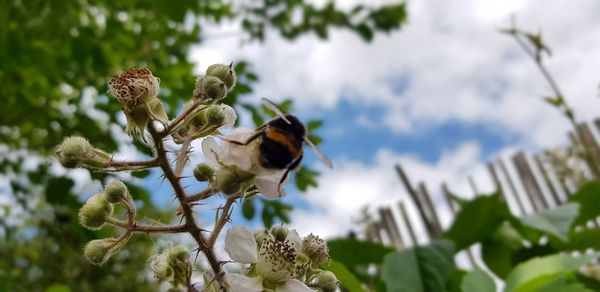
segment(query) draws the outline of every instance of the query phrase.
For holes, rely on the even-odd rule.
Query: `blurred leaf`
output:
[[[351,292],[360,292],[364,291],[359,280],[341,263],[334,260],[330,260],[328,268],[326,269],[334,273],[344,288]]]
[[[590,220],[597,218],[600,214],[600,181],[592,181],[586,183],[578,189],[576,193],[569,198],[569,202],[574,202],[579,203],[580,207],[579,211],[579,215],[575,221],[576,225],[582,224]]]
[[[69,287],[65,285],[61,284],[54,284],[44,290],[47,292],[69,292],[71,291]]]
[[[310,187],[316,187],[318,186],[317,181],[317,177],[319,173],[304,166],[302,166],[296,171],[295,176],[295,182],[296,186],[300,191],[305,192]]]
[[[544,276],[544,282],[549,282],[559,277],[565,273],[575,271],[585,264],[598,257],[600,253],[589,254],[576,257],[564,254],[559,254],[535,258],[516,266],[506,279],[505,291],[528,291],[527,286],[530,282]],[[536,285],[540,285],[538,281]]]
[[[457,251],[467,247],[488,237],[493,234],[503,221],[510,218],[510,213],[506,204],[501,198],[498,192],[489,196],[479,196],[464,204],[456,216],[454,221],[450,228],[444,235],[444,237],[453,241],[456,245]]]
[[[330,258],[339,262],[349,269],[353,270],[358,265],[374,263],[381,263],[385,255],[395,250],[384,246],[380,244],[367,241],[361,241],[354,239],[334,239],[327,242],[330,252]]]
[[[463,279],[462,286],[462,292],[496,292],[496,286],[493,279],[486,273],[480,269],[476,268],[465,275]]]
[[[521,218],[521,222],[526,225],[547,233],[555,236],[563,241],[567,241],[567,240],[571,226],[578,215],[579,204],[574,203],[571,203],[563,205],[550,209],[541,211],[534,214],[525,216]]]
[[[244,217],[248,220],[251,220],[255,215],[255,208],[252,197],[251,198],[245,199],[242,204],[242,213]]]
[[[454,267],[453,259],[454,255],[453,242],[443,240],[441,241],[435,241],[427,245],[388,254],[384,259],[381,272],[382,278],[386,285],[387,291],[393,292],[398,291],[432,292],[445,291],[446,284],[451,271]]]
[[[491,237],[481,242],[481,255],[484,262],[490,271],[491,270],[497,276],[504,279],[512,269],[514,267],[513,256],[517,251],[523,248],[523,240],[519,233],[507,222],[504,222]]]

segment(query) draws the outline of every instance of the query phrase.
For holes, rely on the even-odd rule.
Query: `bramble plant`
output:
[[[159,79],[147,68],[130,69],[110,78],[108,92],[120,102],[127,120],[127,132],[136,139],[144,141],[153,151],[154,158],[143,161],[128,161],[115,159],[112,155],[94,147],[83,137],[67,137],[57,148],[56,153],[61,164],[67,168],[85,167],[101,171],[136,171],[158,167],[162,170],[164,178],[169,182],[180,205],[175,213],[183,218],[179,225],[145,224],[137,221],[137,212],[134,202],[135,193],[130,193],[126,185],[118,180],[105,185],[104,191],[91,196],[79,211],[79,223],[87,229],[96,230],[110,224],[124,229],[120,236],[93,240],[85,246],[83,253],[91,264],[102,265],[121,249],[135,233],[189,233],[196,243],[198,252],[206,257],[210,270],[200,270],[201,283],[195,283],[193,263],[188,249],[175,244],[148,260],[157,280],[169,282],[173,289],[213,291],[336,291],[338,280],[334,274],[322,269],[329,259],[329,250],[325,241],[311,234],[303,238],[294,230],[282,225],[254,233],[244,227],[234,226],[228,230],[225,239],[225,249],[232,261],[217,259],[215,245],[223,228],[229,221],[233,204],[260,194],[269,198],[282,197],[281,179],[286,170],[264,168],[259,161],[259,140],[245,145],[237,145],[226,141],[245,141],[255,132],[251,129],[237,128],[220,143],[214,137],[221,136],[221,130],[233,128],[237,117],[234,108],[221,103],[236,84],[236,74],[231,65],[215,64],[208,68],[205,75],[198,78],[192,99],[186,104],[182,113],[170,121],[159,97]],[[192,176],[200,183],[206,184],[206,189],[194,194],[188,194],[182,184],[184,168],[190,159],[191,142],[202,138],[202,151],[208,162],[196,164]],[[224,194],[227,202],[215,212],[216,221],[212,230],[202,228],[195,218],[193,209],[207,199],[218,193]],[[181,147],[175,156],[165,149],[165,140],[170,138]],[[231,262],[243,265],[241,273],[224,272],[223,265]],[[113,211],[118,204],[126,210],[126,219],[118,218]]]

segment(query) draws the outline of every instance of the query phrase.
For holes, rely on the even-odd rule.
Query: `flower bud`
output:
[[[338,280],[334,274],[332,272],[328,271],[322,271],[324,272],[320,272],[317,276],[317,281],[315,285],[318,289],[319,287],[321,291],[326,292],[333,292],[337,290],[338,284]]]
[[[289,232],[289,228],[283,225],[279,225],[279,226],[272,227],[270,231],[276,240],[280,241],[284,241],[286,238]]]
[[[168,254],[164,253],[154,255],[149,259],[151,268],[155,276],[159,281],[163,281],[168,280],[172,278],[174,272],[172,268],[168,264],[167,259],[167,255]]]
[[[159,80],[153,75],[149,68],[133,68],[112,77],[108,84],[109,89],[108,92],[113,96],[127,109],[131,109],[139,105],[145,104],[152,99],[158,97],[159,87]]]
[[[109,259],[113,252],[113,247],[117,244],[117,239],[113,238],[108,238],[104,239],[98,239],[90,241],[84,248],[84,255],[91,264],[98,265],[102,265]]]
[[[216,188],[225,194],[230,195],[234,194],[240,190],[242,182],[236,172],[229,168],[223,168],[216,174],[214,183]]]
[[[210,76],[205,76],[198,80],[197,86],[201,86],[199,90],[195,90],[195,92],[200,92],[199,97],[202,97],[203,94],[205,98],[213,101],[217,101],[225,98],[228,92],[226,84],[222,81],[216,77]]]
[[[174,266],[181,264],[183,262],[189,262],[189,251],[184,247],[179,245],[169,248],[167,251],[167,261],[169,265],[173,267]]]
[[[204,113],[206,120],[209,125],[217,126],[221,126],[225,121],[225,114],[222,109],[219,105],[215,105],[210,107],[209,107]]]
[[[113,203],[117,203],[124,200],[128,200],[130,199],[130,195],[126,186],[123,182],[119,181],[115,181],[108,184],[105,188],[105,192],[108,202]]]
[[[317,236],[310,234],[303,239],[302,244],[302,252],[308,256],[311,260],[318,264],[322,263],[329,260],[329,249],[326,242],[322,239]]]
[[[95,230],[101,228],[104,224],[107,218],[112,215],[113,210],[113,206],[109,202],[105,194],[103,193],[98,193],[90,198],[86,202],[79,211],[79,218],[80,224],[87,228],[91,230]]]
[[[209,165],[206,163],[200,163],[194,168],[193,173],[194,176],[198,181],[203,182],[210,181],[214,178],[215,173],[214,169]]]
[[[228,89],[231,90],[235,86],[236,80],[236,74],[232,67],[232,63],[231,65],[215,64],[208,67],[206,73],[207,76],[211,76],[216,77],[225,83]]]
[[[57,148],[56,153],[58,157],[59,161],[64,167],[68,168],[72,168],[81,167],[84,163],[84,161],[90,159],[94,157],[94,150],[90,143],[85,138],[76,136],[72,136],[65,139]]]

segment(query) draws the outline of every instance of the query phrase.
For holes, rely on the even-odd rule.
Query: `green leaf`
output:
[[[521,222],[526,225],[555,236],[563,241],[567,241],[570,229],[578,214],[579,204],[575,203],[570,203],[551,209],[541,211],[535,214],[525,216],[521,218]]]
[[[570,236],[567,244],[561,248],[564,250],[571,250],[584,251],[591,248],[591,249],[600,250],[600,229],[596,228],[591,229],[586,229],[578,231],[573,232]]]
[[[315,130],[323,126],[323,121],[321,120],[310,120],[306,125],[307,130],[310,132]]]
[[[583,185],[574,195],[569,198],[569,202],[574,202],[579,203],[580,207],[579,211],[579,215],[575,221],[576,225],[582,224],[590,220],[597,218],[600,214],[600,181],[592,181]]]
[[[497,276],[504,279],[512,269],[514,267],[513,256],[517,251],[523,248],[522,240],[523,240],[519,233],[508,222],[504,222],[492,236],[481,243],[481,252],[482,258],[487,267]]]
[[[330,252],[330,257],[335,260],[343,264],[348,268],[352,270],[355,266],[363,264],[380,263],[382,262],[385,255],[395,250],[380,244],[367,241],[362,241],[354,239],[334,239],[327,242]]]
[[[600,253],[595,253],[593,254],[576,257],[564,254],[558,254],[542,257],[538,257],[518,265],[513,270],[508,276],[506,280],[505,292],[515,291],[529,291],[525,290],[529,281],[534,281],[539,277],[547,277],[548,282],[554,279],[552,275],[560,276],[560,274],[571,272],[576,270],[585,264],[598,257]]]
[[[480,196],[464,204],[448,231],[444,234],[444,238],[450,239],[455,243],[457,251],[465,248],[475,243],[483,240],[493,234],[501,223],[507,219],[512,218],[507,206],[498,193],[489,196]]]
[[[427,292],[444,291],[450,274],[454,267],[453,260],[454,251],[453,242],[443,240],[433,242],[426,246],[421,246],[414,248],[392,253],[385,257],[382,266],[381,276],[389,292],[405,291],[416,292]]]
[[[304,166],[302,166],[296,171],[295,178],[295,182],[296,186],[300,191],[304,192],[310,187],[316,187],[317,185],[317,181],[316,179],[319,174],[318,172],[310,169]]]
[[[328,270],[334,273],[344,288],[351,292],[360,292],[364,291],[362,287],[360,282],[353,273],[348,270],[343,264],[335,260],[331,260],[327,269]]]
[[[50,286],[44,291],[49,292],[69,292],[71,291],[69,287],[63,284],[54,284]]]
[[[245,199],[242,205],[242,213],[245,219],[250,220],[255,217],[255,207],[252,199],[250,197],[249,199]]]
[[[520,291],[527,291],[550,292],[590,292],[594,290],[588,290],[583,284],[578,282],[578,279],[574,276],[572,272],[563,273],[547,275],[538,277],[534,280],[530,281],[526,284],[521,287],[519,287]]]
[[[462,292],[496,292],[496,287],[493,278],[486,273],[480,269],[476,268],[476,269],[470,272],[463,278],[462,287]]]

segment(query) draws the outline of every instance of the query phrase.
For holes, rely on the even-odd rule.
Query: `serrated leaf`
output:
[[[480,269],[477,268],[472,271],[466,274],[463,279],[462,286],[462,292],[496,292],[496,286],[492,277],[491,277],[486,273]]]
[[[523,224],[544,232],[555,236],[565,242],[568,240],[568,236],[572,225],[577,216],[578,216],[579,204],[575,203],[570,203],[550,209],[541,211],[535,214],[525,216],[520,219]]]
[[[577,257],[565,254],[558,254],[542,257],[538,257],[517,265],[508,276],[506,280],[505,292],[515,291],[528,291],[524,289],[521,290],[521,286],[526,288],[527,282],[534,281],[539,277],[548,277],[553,275],[557,275],[557,277],[564,273],[575,271],[585,264],[598,257],[600,253],[589,254]],[[548,278],[548,282],[552,280]]]
[[[381,277],[386,285],[387,291],[392,292],[406,291],[409,292],[430,292],[445,291],[446,284],[450,273],[454,269],[453,256],[454,252],[453,243],[449,241],[444,240],[431,243],[427,245],[392,253],[385,257],[382,266]]]

